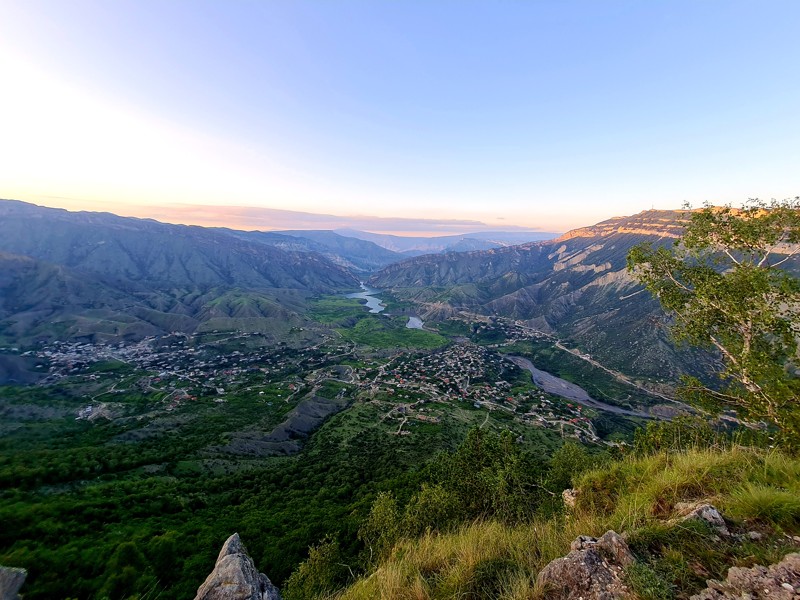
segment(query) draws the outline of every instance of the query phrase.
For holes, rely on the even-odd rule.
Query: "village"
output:
[[[221,351],[220,339],[204,342],[185,334],[176,334],[129,343],[101,344],[56,342],[26,353],[48,363],[48,372],[41,384],[55,383],[65,378],[110,383],[102,393],[87,397],[88,402],[76,416],[80,419],[93,419],[108,414],[101,403],[132,390],[157,397],[164,410],[171,411],[202,396],[224,404],[227,394],[252,394],[255,399],[263,398],[266,385],[272,390],[270,401],[292,402],[303,392],[325,381],[336,381],[354,386],[355,397],[362,401],[383,403],[386,409],[381,418],[384,423],[396,422],[397,426],[389,428],[393,434],[410,435],[409,422],[423,422],[435,425],[447,418],[448,406],[470,407],[477,410],[500,411],[520,424],[557,430],[563,437],[574,437],[587,442],[598,442],[599,438],[584,407],[546,393],[532,384],[529,376],[493,348],[472,343],[462,338],[444,348],[430,352],[401,352],[392,358],[361,357],[353,343],[322,344],[300,349],[281,347],[259,347],[248,339],[259,334],[237,333],[223,340],[228,348],[235,342],[241,349]],[[483,325],[523,339],[531,334],[512,323],[497,322],[491,325]],[[130,368],[120,373],[99,369],[100,364],[122,364]]]
[[[416,358],[405,356],[396,359],[380,367],[371,379],[361,382],[360,387],[370,398],[382,398],[390,408],[382,417],[383,421],[394,420],[400,422],[395,434],[410,435],[410,431],[403,427],[411,420],[437,424],[448,413],[448,405],[470,406],[475,409],[504,412],[516,421],[527,425],[557,430],[565,437],[574,437],[585,442],[600,442],[599,438],[583,407],[548,394],[528,383],[529,377],[511,362],[495,351],[462,340],[441,350]]]

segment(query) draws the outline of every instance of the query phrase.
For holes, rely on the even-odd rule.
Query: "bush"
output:
[[[406,507],[403,519],[402,529],[405,534],[411,537],[415,537],[427,531],[442,531],[459,522],[463,514],[458,498],[455,493],[447,490],[440,485],[423,484],[421,490],[414,496]]]
[[[358,538],[365,546],[369,555],[367,559],[370,563],[385,557],[388,552],[399,537],[401,522],[396,500],[390,492],[381,492],[373,503],[368,516],[364,521],[358,531]]]
[[[326,537],[319,545],[309,547],[309,557],[292,574],[286,583],[283,595],[286,600],[311,600],[331,593],[345,584],[348,578],[349,572],[346,565],[342,564],[342,559],[338,543]]]

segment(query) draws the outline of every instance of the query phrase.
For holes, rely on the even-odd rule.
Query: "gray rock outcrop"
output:
[[[713,580],[708,581],[708,587],[699,594],[692,596],[690,600],[739,600],[743,599],[754,600],[768,599],[773,600],[800,600],[800,554],[788,554],[782,561],[767,568],[758,565],[752,568],[743,568],[733,567],[729,569],[728,574],[724,582]]]
[[[720,536],[725,537],[731,536],[726,523],[720,512],[712,504],[702,503],[680,503],[676,504],[675,508],[681,516],[678,522],[683,522],[693,520],[700,520],[705,522],[715,529]]]
[[[546,598],[554,600],[574,600],[580,598],[584,600],[621,600],[633,597],[624,580],[624,568],[633,563],[634,558],[627,544],[621,536],[613,531],[608,531],[598,539],[587,536],[580,536],[571,545],[571,551],[567,556],[553,560],[541,570],[537,578],[537,583],[546,593]]]
[[[577,489],[566,489],[562,491],[562,499],[566,508],[570,509],[574,509],[577,503],[578,491]]]
[[[4,567],[0,566],[0,600],[18,600],[20,597],[18,593],[26,578],[27,574],[25,569],[9,567]]]
[[[280,593],[267,576],[257,570],[252,559],[248,554],[238,534],[234,533],[225,542],[220,552],[213,570],[198,590],[195,600],[281,600]]]

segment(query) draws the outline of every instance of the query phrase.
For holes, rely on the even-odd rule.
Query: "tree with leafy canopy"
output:
[[[633,276],[658,298],[663,308],[673,317],[672,333],[675,340],[717,350],[722,359],[721,386],[712,390],[695,378],[684,377],[681,391],[686,398],[706,407],[717,409],[734,405],[744,418],[769,420],[787,439],[800,440],[800,380],[798,376],[798,335],[800,331],[800,283],[792,273],[798,269],[797,255],[800,250],[800,197],[788,200],[765,202],[751,199],[741,208],[707,206],[702,209],[686,212],[689,218],[683,237],[671,247],[636,246],[628,255],[628,267]]]

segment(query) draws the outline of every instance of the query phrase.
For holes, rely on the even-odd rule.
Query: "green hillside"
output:
[[[362,576],[344,589],[323,596],[343,600],[420,598],[527,599],[548,597],[547,590],[536,584],[536,575],[548,562],[569,552],[570,543],[580,535],[599,536],[610,529],[624,533],[637,561],[624,574],[637,598],[654,599],[685,598],[705,587],[706,579],[724,579],[728,567],[776,563],[786,554],[800,549],[796,536],[800,531],[800,461],[780,452],[735,446],[727,449],[697,447],[677,452],[664,451],[645,456],[631,456],[574,477],[578,494],[576,507],[514,525],[491,519],[426,532],[419,537],[402,538]],[[679,502],[712,502],[725,517],[732,535],[722,539],[704,522],[679,522]]]

